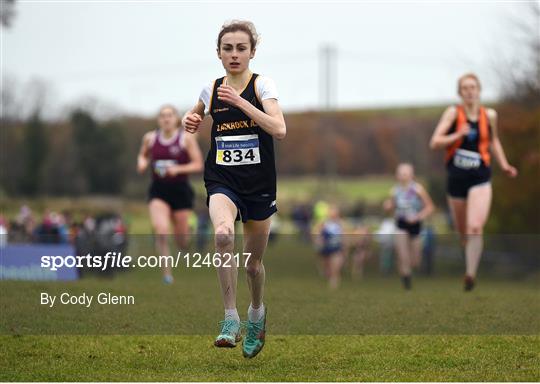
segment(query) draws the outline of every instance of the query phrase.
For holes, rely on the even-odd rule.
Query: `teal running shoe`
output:
[[[215,347],[230,348],[235,347],[237,342],[241,341],[242,339],[240,328],[240,322],[234,319],[225,319],[227,320],[220,321],[219,324],[221,326],[221,330],[220,334],[216,339],[214,343]]]
[[[174,279],[172,275],[166,275],[163,277],[163,281],[165,285],[166,284],[169,285],[174,283]]]
[[[265,343],[265,333],[267,312],[267,308],[265,306],[264,314],[263,318],[259,322],[254,322],[248,321],[244,323],[247,330],[247,333],[243,343],[243,356],[247,358],[252,358],[256,356],[262,349]]]

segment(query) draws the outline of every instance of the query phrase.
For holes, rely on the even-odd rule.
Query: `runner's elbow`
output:
[[[284,124],[280,124],[274,135],[274,136],[277,140],[281,140],[285,138],[286,134],[286,125]]]
[[[437,150],[445,147],[445,145],[437,138],[432,138],[429,144],[430,149],[433,150]]]
[[[202,160],[195,162],[195,173],[199,173],[203,171],[204,169],[204,164]]]

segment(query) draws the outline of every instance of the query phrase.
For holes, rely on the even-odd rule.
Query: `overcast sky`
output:
[[[13,78],[21,86],[36,78],[45,81],[51,90],[50,109],[56,109],[90,96],[112,105],[124,112],[152,116],[162,103],[173,103],[183,110],[195,102],[203,85],[224,74],[215,52],[216,37],[223,22],[230,19],[248,19],[254,22],[261,35],[261,42],[250,69],[271,77],[277,82],[281,105],[287,111],[313,109],[321,105],[319,55],[320,46],[326,43],[336,46],[337,77],[334,104],[337,108],[359,108],[394,105],[420,105],[456,101],[455,84],[458,75],[468,71],[476,71],[484,82],[484,99],[496,99],[499,84],[492,68],[501,52],[511,55],[513,47],[510,43],[511,28],[510,15],[517,15],[527,7],[526,2],[446,2],[442,3],[396,2],[250,2],[112,1],[16,1],[16,16],[10,29],[2,29],[2,76]]]

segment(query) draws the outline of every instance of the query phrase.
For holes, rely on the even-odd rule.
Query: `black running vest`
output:
[[[276,177],[274,149],[272,136],[258,126],[256,122],[239,109],[219,100],[217,94],[217,89],[223,82],[225,78],[219,78],[214,83],[209,109],[213,120],[211,135],[211,146],[205,164],[204,180],[207,190],[220,185],[230,188],[235,193],[246,196],[254,200],[262,200],[275,199],[276,191]],[[255,92],[255,84],[258,74],[253,74],[248,84],[240,96],[247,100],[257,108],[263,112],[263,107]]]

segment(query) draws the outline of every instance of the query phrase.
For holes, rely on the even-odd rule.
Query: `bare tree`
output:
[[[13,19],[16,13],[15,10],[15,0],[1,0],[0,7],[0,22],[3,27],[5,27],[9,28],[12,24]]]
[[[18,85],[14,77],[9,76],[5,76],[0,79],[1,86],[0,93],[0,119],[2,123],[2,126],[18,121],[23,120],[20,112],[20,105],[19,101],[17,97],[17,93]]]
[[[29,117],[37,114],[42,115],[50,109],[50,101],[51,87],[48,82],[41,78],[34,77],[27,82],[22,90],[24,97],[24,104],[22,107],[22,111],[25,117]]]
[[[510,17],[510,24],[512,31],[509,43],[511,47],[511,57],[505,56],[505,52],[501,52],[498,56],[498,64],[494,67],[501,82],[501,94],[503,101],[516,102],[528,107],[534,107],[540,105],[540,2],[532,1],[521,5],[517,14]]]

